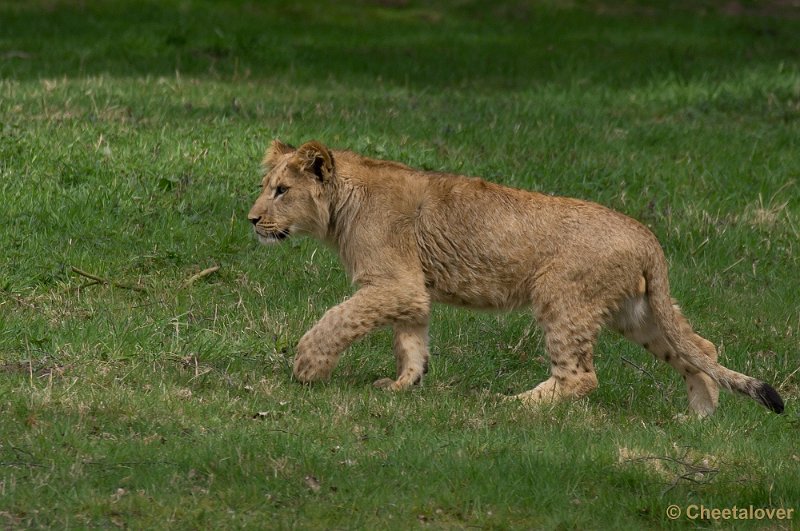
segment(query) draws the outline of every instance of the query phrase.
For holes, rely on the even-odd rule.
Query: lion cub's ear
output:
[[[311,141],[304,144],[298,148],[296,156],[301,168],[305,171],[312,173],[322,182],[326,182],[333,177],[334,171],[334,163],[333,156],[329,149],[319,142],[315,141]]]
[[[270,168],[274,166],[282,155],[295,151],[294,147],[288,144],[286,144],[277,139],[274,139],[266,151],[261,165],[265,168]]]

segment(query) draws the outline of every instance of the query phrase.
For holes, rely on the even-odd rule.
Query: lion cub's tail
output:
[[[765,382],[726,368],[704,353],[698,344],[692,340],[695,334],[673,303],[669,290],[666,263],[662,253],[654,258],[644,274],[647,285],[646,289],[651,310],[658,326],[673,350],[685,363],[706,374],[719,385],[729,391],[750,397],[776,413],[782,413],[784,409],[783,400],[774,388]]]

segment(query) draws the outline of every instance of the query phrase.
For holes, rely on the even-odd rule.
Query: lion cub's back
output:
[[[591,202],[550,196],[506,187],[478,179],[453,176],[431,176],[428,192],[419,207],[415,222],[415,234],[420,258],[432,296],[443,302],[490,308],[510,308],[529,304],[536,273],[552,266],[571,267],[584,263],[588,270],[598,263],[610,263],[609,267],[641,260],[640,252],[657,243],[649,230],[627,216]]]

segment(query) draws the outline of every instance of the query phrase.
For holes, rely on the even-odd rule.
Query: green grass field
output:
[[[800,510],[800,371],[800,15],[786,3],[525,2],[393,0],[266,2],[17,0],[0,4],[0,528],[115,528],[481,529],[798,528],[800,520],[714,520],[687,517],[690,507]],[[549,374],[541,336],[528,313],[490,314],[435,306],[431,329],[432,368],[422,387],[396,395],[372,388],[371,382],[394,372],[390,332],[379,331],[348,350],[330,383],[305,387],[291,380],[291,362],[301,333],[352,290],[334,254],[314,242],[298,239],[270,249],[257,245],[245,216],[258,191],[260,155],[274,136],[295,144],[311,139],[420,167],[476,175],[509,185],[597,201],[645,222],[660,239],[670,260],[674,294],[699,332],[719,345],[723,364],[773,384],[786,400],[786,415],[773,415],[751,401],[725,394],[714,417],[700,422],[689,415],[681,377],[637,347],[607,332],[595,350],[600,388],[587,399],[533,411],[495,397],[529,389]],[[220,270],[191,283],[191,276],[213,265]],[[675,521],[665,514],[673,503],[683,511]]]

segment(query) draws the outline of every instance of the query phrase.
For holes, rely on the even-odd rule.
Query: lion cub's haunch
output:
[[[420,171],[398,163],[370,159],[348,151],[332,151],[316,141],[295,148],[274,140],[264,158],[263,190],[248,214],[261,243],[275,243],[301,233],[322,240],[337,250],[351,279],[361,287],[352,297],[329,310],[298,342],[293,375],[304,383],[329,377],[343,349],[375,328],[388,325],[393,328],[397,378],[379,380],[376,385],[396,390],[419,383],[428,366],[428,325],[431,302],[436,301],[478,308],[507,309],[530,306],[544,333],[551,364],[551,377],[518,397],[528,403],[588,395],[598,385],[593,363],[593,347],[602,325],[609,325],[675,368],[686,381],[690,406],[698,415],[712,414],[718,403],[719,386],[749,396],[779,414],[784,409],[782,399],[770,385],[719,365],[714,345],[694,332],[670,297],[666,261],[658,241],[648,229],[632,219],[594,203],[513,189],[474,178]]]

